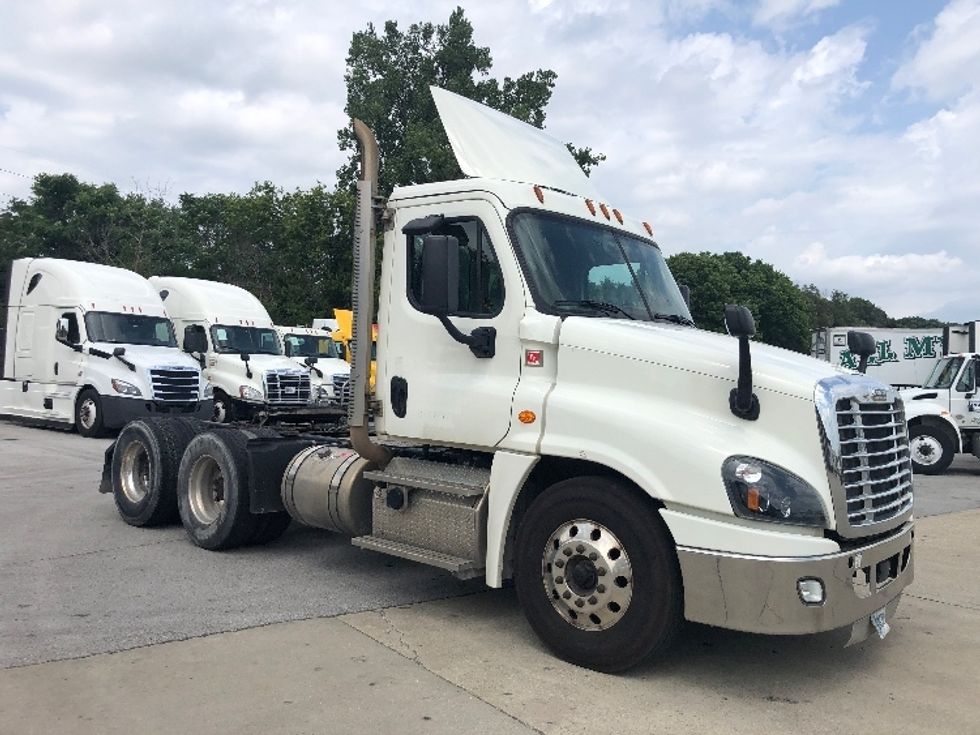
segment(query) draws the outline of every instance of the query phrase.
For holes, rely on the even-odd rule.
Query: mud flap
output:
[[[106,448],[104,456],[104,461],[102,475],[99,487],[99,493],[107,494],[113,492],[112,479],[111,475],[112,463],[116,442],[114,441]]]

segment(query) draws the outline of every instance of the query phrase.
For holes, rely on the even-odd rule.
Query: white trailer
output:
[[[345,409],[350,397],[350,365],[342,358],[341,347],[333,339],[331,333],[321,328],[296,326],[275,326],[283,345],[284,354],[311,372],[329,392],[328,402]]]
[[[284,355],[280,337],[265,307],[252,293],[234,285],[190,278],[152,276],[150,280],[173,319],[179,333],[200,335],[205,349],[197,354],[204,372],[214,389],[214,420],[220,423],[238,420],[265,422],[334,420],[343,413],[335,404],[332,383],[328,384],[317,374]]]
[[[128,270],[89,263],[49,258],[25,258],[12,261],[0,286],[0,414],[43,424],[74,426],[83,436],[98,436],[139,416],[173,413],[196,416],[210,416],[210,390],[196,362],[178,349],[172,324],[157,293],[146,279]]]
[[[883,382],[900,387],[919,386],[929,376],[938,360],[945,352],[943,346],[944,328],[914,329],[859,327],[833,327],[814,331],[811,336],[811,356],[854,371],[858,366],[857,358],[849,349],[847,343],[847,332],[858,330],[871,334],[876,343],[876,351],[869,357],[867,374]]]
[[[730,337],[696,329],[650,227],[604,202],[560,140],[483,106],[434,87],[435,104],[466,179],[400,187],[384,202],[377,199],[379,152],[372,132],[358,120],[352,124],[362,152],[354,238],[352,394],[347,442],[207,429],[159,461],[177,469],[175,487],[161,485],[152,492],[172,493],[190,540],[205,549],[223,549],[273,539],[291,519],[350,536],[358,547],[427,564],[498,587],[511,578],[530,624],[547,646],[568,661],[605,671],[619,671],[667,648],[683,619],[760,634],[801,634],[848,627],[852,643],[874,633],[883,638],[913,571],[912,479],[902,401],[893,387],[820,361],[752,342],[753,319],[744,307],[726,307]],[[123,430],[108,461],[102,489],[119,495],[133,477],[121,458],[144,433],[137,423]],[[369,382],[374,304],[379,304],[376,391]],[[375,227],[384,222],[379,298],[375,301]]]

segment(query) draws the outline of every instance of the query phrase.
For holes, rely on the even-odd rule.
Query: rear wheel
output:
[[[667,648],[682,622],[682,586],[673,542],[657,511],[620,481],[601,477],[582,477],[558,482],[534,500],[524,517],[517,535],[515,585],[525,616],[540,639],[560,657],[575,664],[607,672],[622,671]]]
[[[89,438],[98,438],[105,435],[104,418],[101,397],[94,389],[87,388],[81,391],[76,401],[75,412],[75,424],[79,434]]]
[[[178,504],[181,521],[190,539],[198,546],[212,550],[235,548],[249,542],[256,534],[259,518],[251,514],[249,507],[245,438],[237,432],[225,430],[200,434],[190,442],[181,461],[178,477]]]
[[[935,425],[919,423],[909,428],[910,442],[909,446],[911,459],[914,473],[927,474],[940,474],[946,470],[951,463],[956,453],[956,441],[949,431]]]

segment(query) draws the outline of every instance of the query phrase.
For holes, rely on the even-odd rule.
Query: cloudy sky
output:
[[[548,67],[559,73],[546,127],[557,137],[601,150],[609,157],[593,177],[611,204],[653,222],[665,252],[738,250],[773,263],[796,280],[871,298],[893,315],[927,314],[960,321],[980,316],[980,0],[867,2],[858,0],[496,0],[492,2],[281,0],[136,2],[128,0],[36,0],[0,4],[0,202],[27,195],[33,174],[69,171],[85,180],[153,193],[246,191],[254,181],[267,179],[288,188],[330,183],[340,161],[335,131],[345,124],[343,72],[351,32],[387,20],[444,22],[458,3],[465,7],[480,44],[491,47],[497,77]]]

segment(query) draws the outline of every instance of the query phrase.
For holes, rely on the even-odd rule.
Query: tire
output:
[[[174,521],[178,517],[177,499],[178,470],[183,452],[197,431],[187,419],[147,419],[132,421],[124,427],[116,441],[111,464],[111,477],[114,500],[120,515],[125,522],[136,527],[154,526]]]
[[[914,473],[931,475],[940,474],[946,470],[954,459],[957,449],[955,439],[951,432],[933,424],[917,423],[909,428],[910,450],[911,461]]]
[[[614,479],[589,476],[557,482],[536,498],[528,509],[518,530],[515,553],[515,587],[527,620],[542,642],[561,658],[571,663],[604,672],[619,672],[667,649],[682,624],[683,589],[673,541],[658,512],[624,483]]]
[[[246,439],[238,431],[220,430],[198,434],[189,444],[180,463],[177,488],[178,505],[181,521],[191,541],[199,547],[211,550],[231,549],[247,543],[255,536],[258,517],[250,514],[247,472]]]
[[[90,388],[85,388],[78,395],[75,407],[75,425],[79,434],[88,438],[99,438],[106,435],[106,430],[104,424],[104,415],[102,401],[98,392]]]
[[[289,527],[292,519],[287,512],[274,512],[272,513],[264,513],[256,516],[256,525],[252,537],[247,541],[251,545],[262,545],[270,543],[281,537]]]
[[[236,414],[233,401],[223,391],[214,390],[213,403],[212,421],[216,423],[230,423],[236,419]]]

